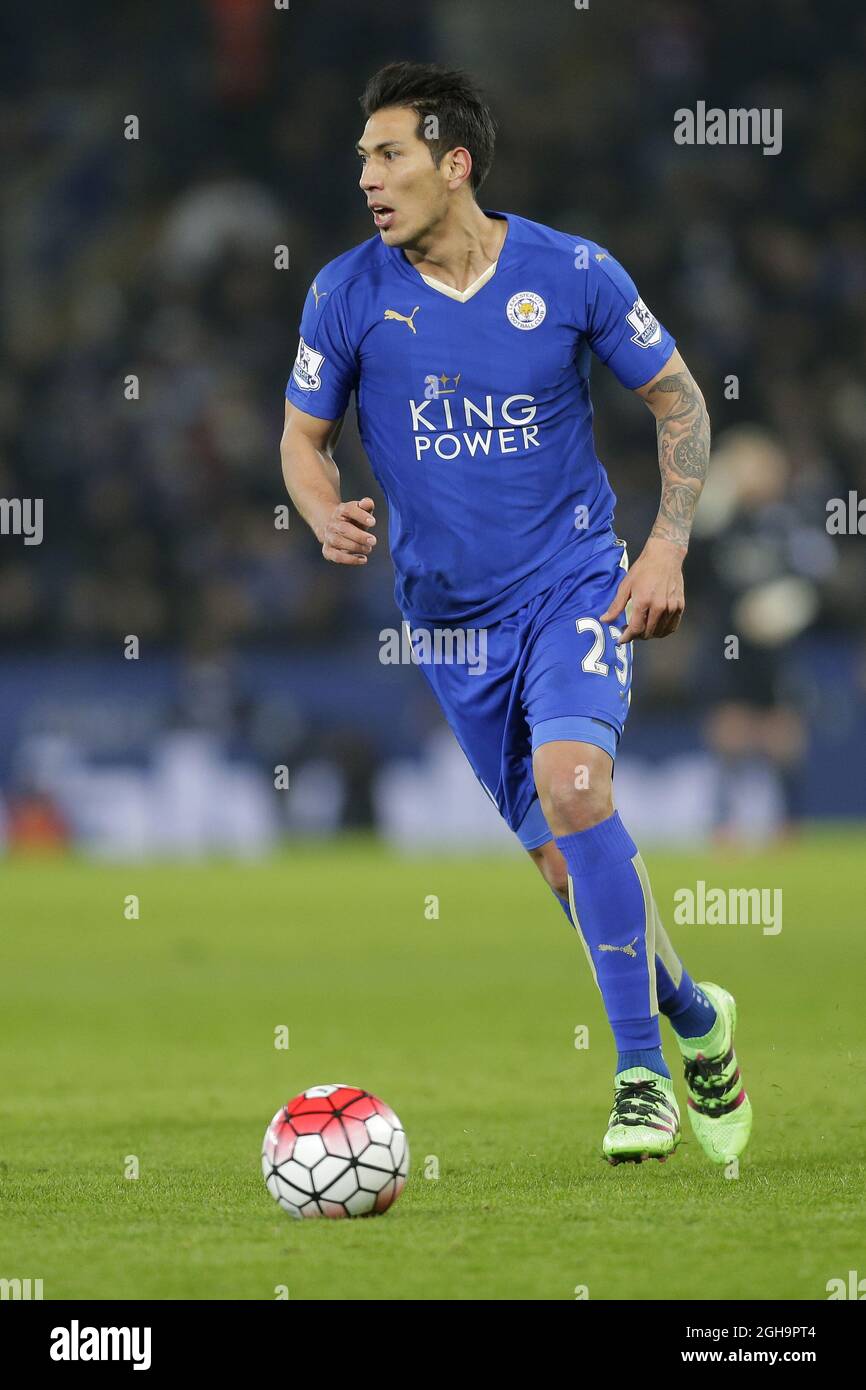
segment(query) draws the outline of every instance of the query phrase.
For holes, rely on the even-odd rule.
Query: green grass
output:
[[[708,1164],[687,1129],[678,1153],[669,1163],[609,1168],[598,1156],[612,1091],[613,1047],[581,947],[530,865],[516,859],[400,859],[364,841],[299,849],[259,865],[101,867],[82,862],[6,863],[0,941],[0,1277],[43,1278],[45,1298],[271,1299],[280,1284],[296,1299],[572,1299],[583,1284],[592,1298],[823,1299],[827,1280],[855,1269],[865,1276],[863,917],[866,877],[863,833],[847,829],[811,835],[798,845],[747,856],[645,854],[664,918],[694,977],[716,979],[736,992],[740,1009],[738,1048],[755,1109],[755,1132],[736,1181]],[[259,1152],[265,1125],[282,1102],[306,1086],[336,1080],[364,1085],[395,1107],[409,1134],[412,1158],[408,1188],[386,1217],[360,1221],[294,1223],[271,1202],[260,1173]],[[783,888],[784,930],[771,938],[758,927],[673,927],[673,892],[702,878],[710,885]],[[124,897],[140,895],[140,921],[124,920]],[[290,1050],[274,1049],[274,1028],[290,1028]],[[573,1047],[577,1024],[589,1025],[589,1050]],[[123,1178],[125,1157],[140,1160],[140,1179]],[[439,896],[439,920],[424,917],[429,894]],[[438,1181],[423,1176],[430,1155],[439,1161]],[[678,1057],[664,1023],[667,1060]]]

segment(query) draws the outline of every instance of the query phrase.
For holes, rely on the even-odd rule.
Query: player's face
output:
[[[419,117],[412,109],[394,107],[375,112],[368,121],[357,148],[361,161],[360,186],[366,197],[376,227],[383,241],[390,246],[413,245],[445,215],[448,198],[447,178],[444,167],[435,167],[428,142],[418,136]]]

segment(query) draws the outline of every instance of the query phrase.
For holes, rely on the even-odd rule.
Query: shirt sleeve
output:
[[[286,397],[300,409],[321,419],[338,420],[344,415],[358,377],[357,359],[346,330],[342,298],[334,291],[320,291],[315,280],[305,302],[300,327],[300,338],[296,360],[286,388]]]
[[[664,366],[676,346],[675,340],[654,315],[641,298],[633,281],[623,267],[607,252],[601,250],[591,255],[586,280],[586,339],[594,353],[611,369],[624,386],[634,390],[652,379]]]

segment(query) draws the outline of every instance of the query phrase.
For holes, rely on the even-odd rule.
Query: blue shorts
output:
[[[416,660],[429,682],[449,724],[481,784],[526,849],[536,848],[553,838],[538,801],[531,762],[534,749],[550,741],[577,740],[601,747],[614,759],[629,707],[632,667],[631,643],[617,648],[614,639],[627,623],[624,613],[613,626],[598,621],[615,596],[628,564],[624,543],[617,541],[589,558],[584,568],[542,592],[506,619],[479,629],[407,623]]]

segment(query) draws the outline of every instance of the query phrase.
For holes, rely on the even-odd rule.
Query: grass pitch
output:
[[[736,993],[740,1014],[738,1050],[755,1109],[755,1130],[737,1180],[707,1163],[685,1122],[684,1141],[669,1163],[609,1168],[598,1155],[612,1093],[613,1047],[582,949],[534,869],[521,859],[400,858],[366,841],[300,848],[258,865],[101,867],[79,861],[5,864],[0,944],[0,1277],[43,1279],[45,1299],[273,1299],[282,1285],[293,1299],[573,1299],[585,1288],[590,1299],[825,1299],[827,1280],[865,1268],[863,928],[866,874],[863,831],[839,828],[775,851],[747,855],[645,853],[657,899],[675,944],[695,979],[715,979]],[[258,1156],[266,1124],[284,1100],[310,1085],[334,1081],[363,1085],[393,1105],[408,1131],[412,1164],[405,1193],[388,1215],[370,1220],[294,1223],[273,1204],[261,1176]],[[769,937],[757,926],[673,926],[673,893],[700,880],[710,885],[783,889],[783,930]],[[677,1049],[663,1021],[666,1057],[678,1078]],[[140,920],[125,920],[124,901],[139,896]],[[278,1026],[289,1027],[289,1050],[273,1047]],[[589,1027],[589,1048],[574,1048],[577,1025]],[[123,1177],[134,1156],[141,1176]]]

